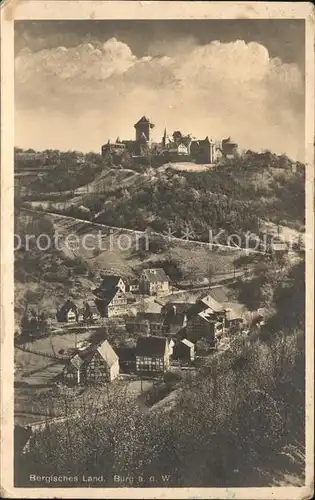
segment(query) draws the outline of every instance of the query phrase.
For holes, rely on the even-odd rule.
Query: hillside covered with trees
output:
[[[90,210],[84,217],[96,217],[96,221],[104,224],[140,230],[144,230],[149,226],[158,233],[171,231],[173,235],[181,237],[183,231],[189,229],[194,238],[203,241],[208,241],[210,228],[214,231],[224,230],[227,235],[222,234],[222,244],[228,235],[236,233],[242,236],[248,231],[260,235],[262,220],[267,220],[300,230],[304,230],[305,182],[305,167],[298,162],[294,164],[285,156],[278,156],[268,152],[259,154],[249,151],[242,156],[226,162],[206,171],[177,171],[167,165],[160,168],[154,168],[135,164],[135,160],[115,162],[113,158],[104,158],[92,153],[85,155],[83,162],[79,164],[74,161],[72,152],[61,154],[58,164],[37,179],[29,181],[27,188],[29,192],[45,198],[45,193],[72,190],[90,183],[101,173],[104,180],[100,189],[80,197],[80,203]],[[75,199],[73,205],[69,202],[70,207],[64,208],[63,213],[82,218],[82,211],[76,210]],[[133,171],[137,171],[141,167],[142,175],[122,184],[123,173],[130,177]]]
[[[170,168],[156,175],[154,182],[139,186],[133,185],[131,189],[112,194],[110,200],[103,198],[103,209],[96,221],[106,224],[143,230],[149,226],[156,231],[163,232],[170,228],[174,235],[180,237],[183,231],[188,227],[198,240],[208,240],[209,227],[216,231],[223,229],[229,234],[235,233],[244,234],[247,230],[259,235],[261,229],[260,225],[261,219],[270,220],[275,223],[302,229],[304,225],[304,171],[295,173],[285,170],[281,171],[270,168],[256,170],[249,165],[241,163],[220,166],[205,172],[176,172]],[[89,208],[93,211],[95,200],[91,197],[88,201]],[[100,197],[97,196],[97,207],[100,208]]]

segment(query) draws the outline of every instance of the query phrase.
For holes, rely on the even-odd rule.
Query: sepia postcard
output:
[[[1,494],[2,498],[285,499],[307,499],[313,497],[314,463],[314,42],[315,8],[308,2],[104,1],[9,1],[1,5]]]

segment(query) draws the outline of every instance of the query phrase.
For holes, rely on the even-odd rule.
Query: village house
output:
[[[65,367],[63,373],[63,380],[70,384],[83,384],[91,382],[111,382],[117,378],[119,374],[119,360],[117,355],[107,340],[105,340],[98,344],[88,348],[82,352],[76,353],[69,361]]]
[[[143,312],[139,312],[135,317],[128,317],[126,320],[126,328],[128,332],[133,333],[139,333],[155,335],[161,335],[164,331],[164,316],[158,313]]]
[[[136,358],[136,372],[159,373],[163,373],[169,369],[169,348],[167,339],[163,337],[151,336],[138,338],[135,352]]]
[[[92,381],[101,380],[111,382],[117,378],[119,374],[119,360],[117,355],[107,340],[105,340],[96,348],[86,368],[86,378],[87,382]]]
[[[78,309],[75,303],[70,299],[68,299],[63,305],[61,308],[57,310],[57,318],[58,322],[64,322],[73,323],[78,322],[79,317],[78,313]]]
[[[231,308],[227,308],[225,309],[226,313],[225,324],[226,328],[237,328],[241,329],[242,328],[244,324],[244,320],[238,312]]]
[[[180,360],[186,362],[190,362],[194,361],[195,357],[195,344],[187,339],[182,339],[182,340],[174,344],[172,358],[175,360]]]
[[[105,290],[104,291],[97,289],[94,292],[97,297],[95,300],[96,305],[100,311],[102,317],[112,318],[111,317],[127,314],[127,307],[128,303],[126,294],[121,291],[121,289],[116,287],[116,288]]]
[[[215,344],[215,335],[216,329],[219,325],[217,321],[215,316],[210,309],[200,312],[195,316],[189,319],[186,329],[187,338],[192,341],[196,341],[203,338],[212,346],[216,345]]]
[[[137,279],[130,279],[127,286],[129,292],[132,293],[136,294],[139,293],[139,280]]]
[[[150,268],[152,269],[145,269],[140,276],[139,285],[140,292],[147,295],[161,295],[169,293],[169,278],[165,272],[162,268],[154,268],[156,269]]]
[[[96,288],[93,292],[96,296],[95,303],[102,317],[110,317],[122,315],[126,313],[128,301],[126,293],[126,284],[121,277],[112,275],[107,275],[109,276],[104,276],[100,287]]]
[[[217,338],[223,335],[225,330],[225,326],[226,313],[225,308],[210,295],[207,296],[199,300],[194,307],[194,313],[188,319],[186,328],[187,338],[190,340],[196,341],[203,338],[212,346],[214,346]]]
[[[94,321],[100,319],[101,316],[99,311],[96,305],[94,299],[89,299],[91,300],[86,301],[84,305],[84,320],[87,321]]]

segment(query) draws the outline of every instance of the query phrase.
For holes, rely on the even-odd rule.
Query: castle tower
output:
[[[147,117],[143,116],[134,126],[136,130],[136,141],[139,141],[143,136],[144,135],[147,141],[151,143],[151,134],[150,132],[153,127],[154,129],[154,124],[150,122],[150,121]]]
[[[167,136],[166,128],[165,127],[163,136],[162,141],[162,145],[165,149],[166,146]]]
[[[204,141],[205,146],[204,151],[204,158],[205,162],[212,164],[215,163],[216,158],[215,157],[215,145],[214,141],[207,136]]]
[[[212,138],[210,141],[210,163],[212,164],[216,162],[216,151],[215,144]]]

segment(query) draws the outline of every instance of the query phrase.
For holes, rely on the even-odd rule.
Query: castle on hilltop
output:
[[[219,161],[221,157],[230,158],[234,158],[237,154],[238,147],[237,143],[233,142],[230,137],[219,142],[209,138],[208,136],[204,139],[198,139],[191,136],[191,134],[183,135],[179,130],[174,131],[172,135],[168,135],[165,127],[161,142],[157,143],[152,141],[152,136],[151,132],[155,125],[146,116],[142,116],[138,122],[134,124],[135,132],[135,140],[120,140],[119,136],[114,143],[109,141],[102,146],[102,156],[105,157],[111,154],[116,155],[120,155],[127,151],[133,158],[139,158],[151,155],[162,162],[192,162],[209,164],[213,164]]]

